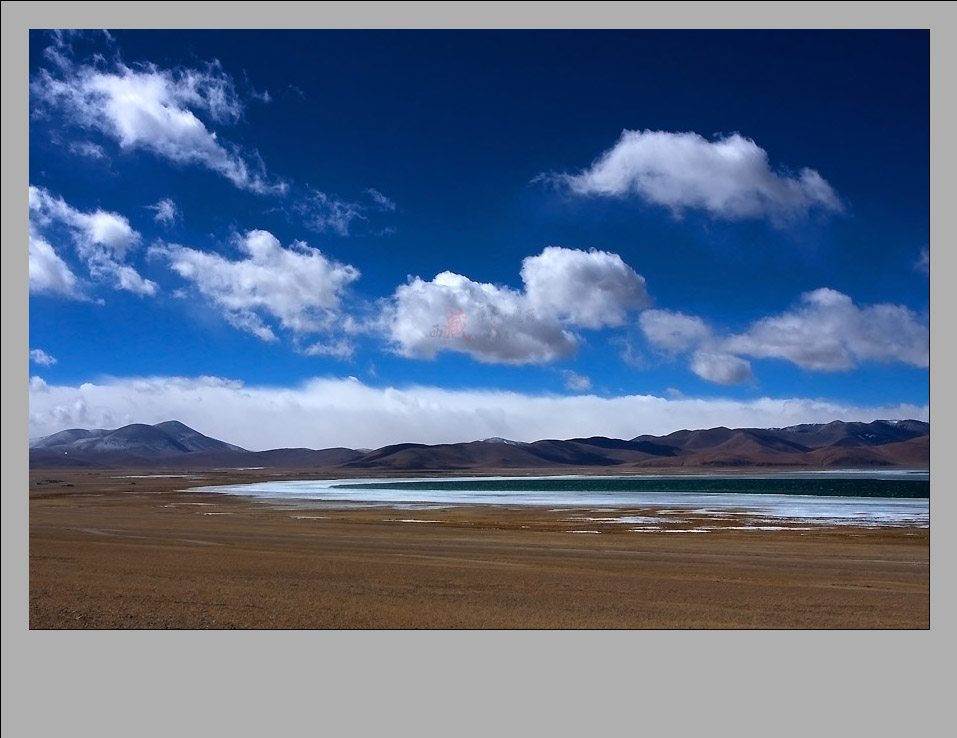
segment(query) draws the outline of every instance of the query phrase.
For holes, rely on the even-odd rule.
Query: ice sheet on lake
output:
[[[593,510],[596,516],[576,518],[584,522],[617,522],[634,525],[651,526],[664,522],[678,523],[677,517],[693,516],[715,520],[732,519],[757,525],[778,526],[797,524],[822,526],[851,525],[869,527],[929,527],[929,498],[844,497],[766,493],[706,492],[629,489],[601,490],[598,477],[564,476],[560,477],[487,477],[356,479],[269,481],[198,488],[192,490],[245,496],[295,509],[314,509],[318,507],[362,508],[379,507],[414,510],[434,510],[463,505],[534,506],[553,511]],[[557,480],[580,480],[575,489],[547,490],[506,489],[495,482],[506,481]],[[856,472],[857,476],[877,475],[869,478],[884,478],[892,472]],[[786,479],[788,475],[762,475],[762,479]],[[456,482],[468,482],[467,488],[456,488]],[[428,488],[417,488],[416,483],[428,483]]]

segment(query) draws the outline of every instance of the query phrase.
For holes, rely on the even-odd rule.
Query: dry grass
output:
[[[378,509],[288,511],[238,499],[181,491],[183,479],[118,480],[124,472],[31,472],[29,624],[31,628],[283,628],[288,629],[527,628],[666,629],[675,628],[929,628],[929,530],[720,531],[694,535],[634,534],[619,526],[588,523],[601,535],[570,534],[581,527],[562,513],[477,507],[415,512]],[[438,520],[433,523],[398,522],[409,518]]]

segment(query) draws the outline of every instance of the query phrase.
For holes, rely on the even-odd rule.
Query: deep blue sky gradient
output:
[[[929,320],[928,276],[913,267],[929,242],[929,33],[918,31],[126,31],[73,39],[75,62],[94,52],[125,63],[200,69],[217,59],[246,104],[237,124],[214,126],[222,138],[261,155],[269,176],[367,204],[370,187],[396,203],[394,212],[370,212],[345,235],[310,231],[287,198],[243,191],[202,166],[177,165],[144,150],[124,151],[102,134],[83,131],[55,113],[30,120],[30,179],[84,213],[99,208],[124,215],[144,238],[132,264],[160,287],[149,299],[104,287],[94,293],[104,304],[30,295],[30,344],[58,358],[55,366],[30,368],[48,383],[76,384],[101,378],[150,375],[234,377],[250,384],[293,385],[314,376],[354,376],[371,385],[431,385],[564,393],[562,369],[589,376],[596,395],[680,393],[689,397],[814,397],[863,404],[929,403],[929,370],[896,363],[863,362],[851,371],[814,372],[774,359],[752,359],[755,381],[730,387],[713,384],[648,349],[634,320],[621,328],[580,332],[585,340],[576,357],[543,365],[493,365],[448,352],[431,361],[397,356],[375,335],[359,336],[353,359],[302,356],[285,333],[272,345],[231,326],[197,295],[173,296],[187,285],[161,262],[146,257],[147,246],[159,240],[239,258],[230,238],[253,228],[271,231],[285,247],[298,239],[361,271],[342,309],[367,320],[409,275],[430,279],[446,269],[476,280],[521,288],[520,263],[550,245],[615,252],[644,278],[655,307],[701,316],[722,335],[746,330],[753,321],[792,309],[802,293],[825,286],[847,294],[861,307],[881,302],[904,306]],[[637,198],[576,198],[534,178],[545,172],[579,172],[616,143],[623,129],[698,133],[706,138],[738,132],[764,149],[776,171],[814,169],[834,188],[846,208],[842,214],[817,214],[785,229],[762,220],[722,221],[692,210],[679,217]],[[43,54],[52,39],[46,31],[30,32],[30,78],[51,63]],[[171,229],[160,229],[147,207],[170,196],[183,214]],[[106,163],[67,153],[65,143],[74,139],[98,142],[109,155]],[[639,368],[621,358],[626,342],[644,360]],[[251,97],[268,91],[268,103]]]

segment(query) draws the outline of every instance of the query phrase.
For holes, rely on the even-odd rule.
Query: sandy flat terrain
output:
[[[385,628],[923,628],[930,627],[929,530],[909,528],[874,530],[847,528],[783,531],[718,530],[705,533],[638,533],[623,525],[575,520],[569,511],[492,507],[437,509],[284,509],[240,498],[187,491],[190,485],[302,476],[297,472],[254,471],[205,474],[206,478],[139,476],[129,471],[30,471],[29,533],[29,623],[31,628]]]

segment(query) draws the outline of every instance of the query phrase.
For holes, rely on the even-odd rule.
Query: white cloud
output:
[[[163,198],[155,204],[146,207],[155,212],[154,219],[157,222],[167,227],[172,226],[178,216],[178,210],[174,202],[168,198]]]
[[[739,384],[753,379],[753,373],[749,362],[724,351],[710,329],[701,318],[667,310],[647,310],[639,316],[639,325],[649,343],[656,349],[672,358],[690,351],[689,369],[702,379],[722,385]]]
[[[591,389],[592,383],[589,377],[577,373],[571,370],[564,370],[562,373],[566,389],[577,392],[583,392]]]
[[[133,229],[125,217],[116,213],[99,210],[92,213],[82,213],[42,188],[29,186],[31,273],[31,285],[36,281],[38,291],[45,288],[67,294],[75,290],[76,278],[70,279],[66,265],[46,239],[41,238],[39,231],[56,223],[68,227],[77,254],[86,265],[91,276],[97,281],[112,281],[114,287],[141,295],[155,295],[157,288],[155,283],[142,277],[131,267],[123,262],[140,241],[140,235]]]
[[[578,347],[578,338],[571,329],[622,325],[627,311],[643,307],[648,299],[643,278],[626,265],[618,255],[594,250],[588,252],[549,246],[540,255],[525,258],[521,269],[524,291],[478,282],[451,272],[442,272],[428,283],[417,276],[398,288],[386,305],[384,323],[399,353],[409,357],[431,359],[444,350],[465,353],[482,362],[519,364],[547,362],[572,355]]]
[[[663,310],[647,310],[639,318],[640,326],[650,344],[672,356],[692,351],[690,369],[704,379],[721,384],[735,384],[753,379],[751,364],[741,357],[784,359],[806,370],[833,371],[849,369],[864,361],[898,362],[922,368],[929,366],[929,329],[914,312],[903,306],[887,304],[859,307],[846,295],[827,287],[801,295],[801,305],[794,310],[755,321],[746,332],[728,337],[716,336],[701,318]]]
[[[588,251],[549,246],[539,255],[525,258],[521,269],[528,305],[537,312],[556,316],[575,325],[593,329],[624,324],[626,312],[647,307],[650,302],[643,277],[626,264],[618,254],[592,249]]]
[[[474,282],[465,276],[443,271],[428,283],[417,277],[398,287],[386,310],[385,326],[400,355],[412,358],[432,359],[442,350],[465,353],[482,362],[514,364],[547,362],[573,354],[577,346],[576,336],[563,328],[555,316],[530,314],[524,294],[512,289],[491,284]]]
[[[778,226],[805,216],[814,208],[837,213],[844,208],[834,190],[815,170],[804,168],[795,176],[774,171],[769,164],[767,153],[753,141],[738,134],[710,141],[693,132],[640,131],[624,130],[618,142],[580,174],[565,174],[541,177],[565,184],[577,195],[616,196],[636,195],[653,204],[664,206],[677,215],[688,209],[704,210],[714,217],[729,220],[768,218]]]
[[[74,299],[84,299],[78,288],[78,279],[65,262],[58,255],[51,244],[38,235],[32,221],[29,227],[29,293],[51,293]]]
[[[190,282],[219,309],[230,323],[265,340],[277,340],[274,332],[263,320],[267,317],[277,320],[282,327],[297,334],[324,332],[332,328],[344,289],[361,275],[355,267],[330,260],[318,250],[302,242],[296,242],[286,249],[270,232],[254,229],[238,240],[238,246],[248,256],[244,260],[232,261],[222,256],[177,245],[153,246],[149,254],[165,257],[175,272]]]
[[[30,349],[29,356],[31,361],[42,366],[51,366],[57,364],[57,359],[41,349]]]
[[[118,61],[110,71],[94,66],[74,66],[62,53],[59,57],[60,74],[56,76],[43,69],[31,83],[31,91],[36,102],[44,106],[61,109],[76,124],[113,138],[123,150],[144,149],[179,164],[197,164],[223,175],[239,188],[259,193],[283,193],[287,187],[283,182],[269,182],[257,153],[243,153],[238,147],[225,144],[196,114],[201,113],[214,123],[234,123],[241,117],[243,106],[232,80],[215,61],[202,71],[193,69],[164,70],[150,64],[134,69]]]
[[[903,306],[884,303],[865,307],[857,307],[848,296],[828,287],[802,294],[800,306],[791,311],[756,321],[746,333],[729,337],[722,344],[727,352],[759,358],[775,358],[787,360],[805,369],[829,371],[850,369],[862,361],[899,362],[922,368],[929,367],[929,329],[914,312]]]
[[[929,253],[929,249],[925,248],[921,248],[920,257],[915,265],[915,269],[925,274],[929,274],[930,264]]]
[[[663,435],[682,428],[737,427],[781,427],[800,423],[907,418],[928,420],[929,407],[902,404],[876,407],[861,407],[801,398],[763,398],[751,401],[725,399],[665,398],[639,394],[617,397],[533,395],[495,390],[452,390],[429,387],[371,387],[353,379],[315,379],[293,388],[246,386],[232,380],[216,378],[149,377],[125,378],[76,386],[47,385],[45,391],[32,387],[29,399],[29,437],[34,438],[72,427],[115,428],[132,422],[155,423],[175,418],[206,434],[254,450],[284,447],[376,447],[399,442],[441,443],[467,441],[496,436],[523,441],[601,435],[627,439],[643,434]]]
[[[83,213],[70,206],[60,197],[56,197],[44,188],[29,186],[29,206],[31,213],[40,225],[46,225],[52,222],[58,222],[68,225],[75,231],[78,248],[87,252],[97,247],[101,247],[113,257],[122,259],[131,248],[135,246],[140,239],[139,234],[133,230],[125,217],[116,213],[98,210],[93,213]]]
[[[639,325],[649,343],[656,348],[672,355],[685,352],[710,339],[711,332],[702,319],[696,316],[689,316],[682,313],[664,310],[645,310],[639,317]]]
[[[48,385],[40,376],[32,376],[30,379],[29,387],[31,395],[37,393],[42,393],[48,391]]]
[[[690,368],[695,374],[704,379],[718,384],[727,385],[739,384],[752,379],[753,375],[750,363],[744,359],[725,353],[699,350],[694,353],[691,361]]]

